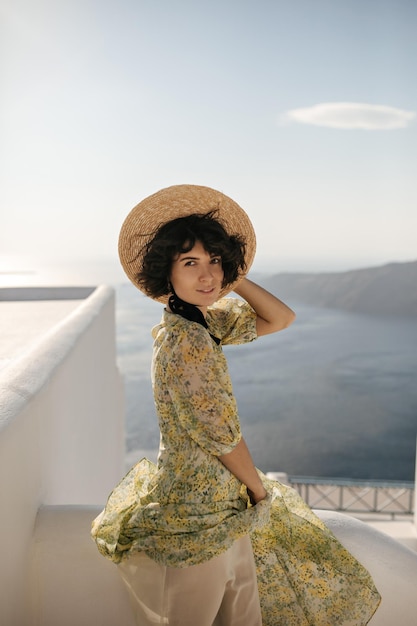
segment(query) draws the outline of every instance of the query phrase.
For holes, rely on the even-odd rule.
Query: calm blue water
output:
[[[414,480],[417,420],[417,320],[410,319],[381,318],[291,304],[297,312],[297,321],[288,329],[244,346],[225,348],[238,405],[243,431],[257,466],[266,471],[284,471],[293,475],[301,475],[374,479]],[[152,348],[151,327],[160,321],[163,306],[146,298],[129,283],[117,287],[117,338],[119,367],[125,378],[127,401],[127,466],[145,454],[155,459],[159,436],[150,383],[150,364]]]

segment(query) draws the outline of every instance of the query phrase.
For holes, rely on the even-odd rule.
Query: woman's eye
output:
[[[214,257],[213,259],[212,257],[211,263],[216,264],[222,263],[221,262],[221,258],[219,257]]]

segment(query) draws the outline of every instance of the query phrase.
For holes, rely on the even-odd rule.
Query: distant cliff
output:
[[[322,307],[339,309],[369,314],[384,315],[417,316],[417,261],[404,263],[390,263],[383,266],[349,271],[338,273],[284,273],[271,276],[262,281],[266,287],[285,301],[291,306],[291,302],[297,302]]]

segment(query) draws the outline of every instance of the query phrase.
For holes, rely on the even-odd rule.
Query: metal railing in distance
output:
[[[356,513],[380,513],[392,515],[412,515],[414,510],[414,482],[376,481],[349,480],[341,479],[326,479],[297,476],[290,476],[287,481],[299,492],[301,496],[311,508]]]

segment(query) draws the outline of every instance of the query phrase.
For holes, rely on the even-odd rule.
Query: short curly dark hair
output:
[[[224,276],[222,285],[223,289],[236,281],[246,268],[245,257],[246,243],[240,235],[236,234],[229,235],[223,226],[216,218],[216,210],[205,214],[196,213],[170,221],[163,225],[145,247],[141,271],[135,277],[137,282],[148,296],[155,299],[170,293],[170,282],[169,278],[173,259],[179,254],[190,251],[197,241],[201,242],[204,248],[209,254],[221,257]]]

